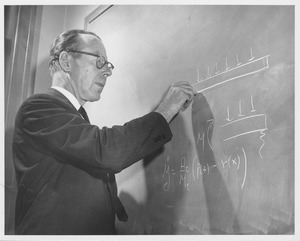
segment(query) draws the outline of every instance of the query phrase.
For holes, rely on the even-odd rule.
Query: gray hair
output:
[[[73,30],[68,30],[59,35],[53,42],[51,46],[50,53],[49,66],[49,70],[51,75],[58,70],[58,62],[59,56],[62,51],[75,50],[80,50],[83,46],[83,42],[80,37],[81,34],[89,34],[94,36],[101,40],[99,36],[92,32],[87,31],[78,29],[71,29]],[[77,53],[69,53],[71,54],[75,57],[76,57]]]

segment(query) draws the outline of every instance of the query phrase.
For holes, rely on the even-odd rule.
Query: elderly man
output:
[[[144,116],[129,122],[122,126],[117,126],[102,129],[89,123],[87,115],[82,106],[88,101],[98,101],[107,79],[112,73],[114,67],[107,59],[106,51],[101,40],[96,34],[81,30],[70,30],[61,34],[52,45],[50,53],[50,63],[49,67],[52,78],[52,86],[47,93],[34,95],[25,100],[19,110],[16,118],[13,142],[14,161],[18,186],[18,193],[16,203],[16,234],[66,234],[70,235],[81,234],[114,234],[115,215],[122,221],[127,221],[127,215],[124,208],[117,195],[117,190],[115,174],[126,168],[162,146],[173,138],[168,123],[181,110],[186,109],[191,102],[195,93],[192,87],[186,82],[178,82],[171,86],[156,110]]]

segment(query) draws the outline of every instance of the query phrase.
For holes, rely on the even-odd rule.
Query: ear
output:
[[[59,63],[61,67],[64,72],[69,72],[71,68],[71,63],[70,58],[71,58],[69,54],[65,51],[62,51],[59,56]]]

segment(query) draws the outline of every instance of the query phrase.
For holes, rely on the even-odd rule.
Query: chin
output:
[[[100,100],[101,96],[100,93],[97,97],[96,95],[94,99],[93,100],[93,101],[97,101]]]
[[[99,100],[101,96],[101,92],[103,91],[92,90],[94,91],[87,91],[85,94],[85,100],[89,102],[94,102]]]

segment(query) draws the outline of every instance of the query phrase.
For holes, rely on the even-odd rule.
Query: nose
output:
[[[101,70],[102,70],[102,75],[106,77],[108,77],[112,75],[112,71],[107,65],[106,63],[105,67],[104,65]]]

